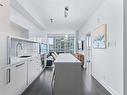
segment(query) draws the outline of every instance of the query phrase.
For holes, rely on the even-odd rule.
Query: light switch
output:
[[[111,41],[109,42],[108,43],[108,47],[116,47],[116,41]]]

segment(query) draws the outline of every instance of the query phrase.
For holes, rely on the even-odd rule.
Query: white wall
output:
[[[53,34],[65,34],[66,33],[75,35],[75,30],[47,30],[47,33],[48,35]]]
[[[35,10],[37,9],[33,7],[36,5],[32,3],[31,0],[18,0],[18,4],[20,4],[26,11],[27,12],[30,14],[33,19],[30,19],[35,21],[36,21],[36,24],[34,24],[41,27],[37,27],[41,29],[47,28],[46,27],[38,14],[37,10]],[[27,18],[29,19],[31,18]],[[34,23],[35,23],[35,22],[34,21]]]
[[[96,27],[104,23],[108,25],[108,41],[110,44],[110,46],[106,49],[92,49],[92,75],[108,90],[113,94],[111,95],[123,95],[123,1],[121,0],[105,0],[105,1],[97,11],[89,18],[87,22],[84,26],[79,32],[79,37],[80,39],[84,39],[85,38],[85,34],[89,32],[93,32]],[[116,46],[115,44],[116,42]]]
[[[124,95],[127,95],[127,0],[124,0]]]
[[[29,37],[29,33],[28,30],[24,29],[21,27],[13,23],[10,23],[10,34],[14,36],[25,38],[28,38]]]
[[[41,38],[45,37],[45,31],[37,27],[30,21],[21,13],[16,10],[15,8],[11,7],[10,17],[10,21],[28,30],[29,32],[29,39]]]

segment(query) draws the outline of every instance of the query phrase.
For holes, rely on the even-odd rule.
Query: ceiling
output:
[[[75,30],[79,29],[96,9],[101,5],[104,0],[29,0],[30,2],[31,3],[38,14],[42,21],[45,25],[47,28],[47,30],[53,30],[54,28],[54,30],[58,29],[56,30],[63,29],[68,29]],[[65,6],[68,6],[69,7],[68,16],[66,19],[64,16],[64,10]],[[50,19],[54,19],[52,23],[51,23]]]

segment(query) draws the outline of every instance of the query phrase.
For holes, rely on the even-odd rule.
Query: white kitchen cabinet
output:
[[[2,69],[1,71],[0,69],[0,95],[10,95],[6,93],[9,92],[9,91],[6,92],[6,91],[9,87],[7,84],[6,69]]]
[[[0,95],[19,95],[34,81],[41,72],[42,70],[40,58],[39,56],[35,56],[35,57],[28,58],[28,60],[20,62],[12,66],[8,67],[5,68],[0,70]]]
[[[32,83],[32,82],[35,78],[36,77],[36,73],[34,71],[35,67],[34,66],[34,62],[33,58],[29,58],[31,59],[28,59],[28,85]]]
[[[15,87],[15,89],[17,93],[16,95],[18,95],[22,93],[25,89],[27,86],[27,61],[22,61],[24,62],[20,62],[16,64],[16,65],[12,67],[11,71],[11,75],[12,81],[10,82],[15,82],[13,84]]]
[[[13,78],[11,72],[12,74],[11,68],[4,68],[6,69],[1,69],[0,72],[0,95],[16,95],[17,94],[14,83]]]
[[[36,72],[39,74],[42,70],[42,68],[40,56],[36,56],[35,58],[34,56],[34,63],[36,64],[34,64],[36,68]]]
[[[19,95],[24,91],[27,86],[27,65],[26,61],[18,63],[16,65],[3,69],[0,70],[0,95]]]
[[[31,84],[37,77],[41,72],[42,71],[42,67],[40,61],[40,59],[36,56],[37,57],[32,57],[29,59],[28,60],[28,84]]]

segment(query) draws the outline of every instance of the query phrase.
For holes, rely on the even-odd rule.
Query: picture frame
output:
[[[104,24],[100,25],[100,26],[96,28],[94,32],[92,32],[92,44],[94,49],[106,49],[107,47],[107,24]]]

